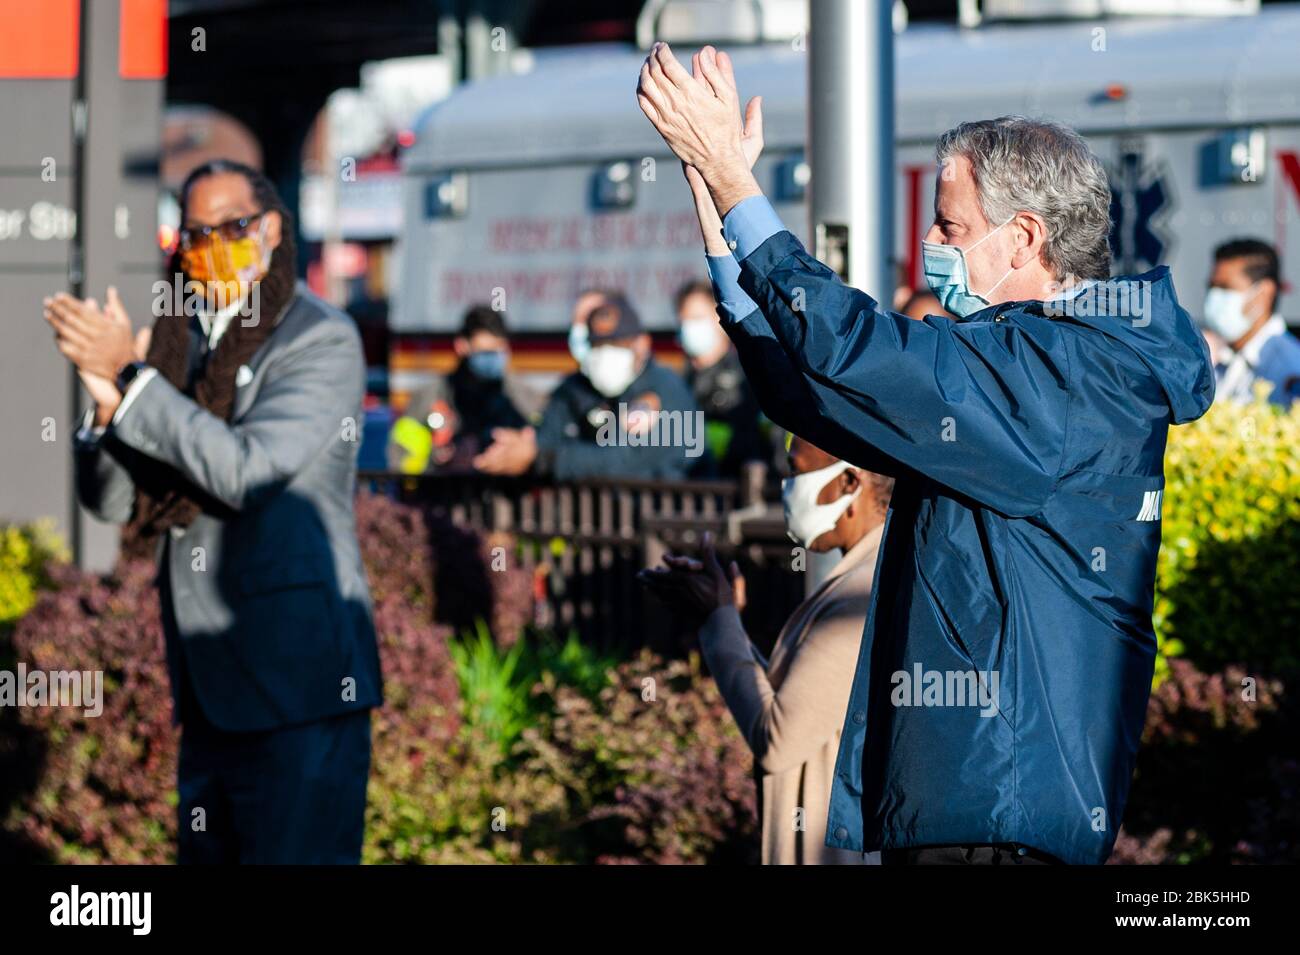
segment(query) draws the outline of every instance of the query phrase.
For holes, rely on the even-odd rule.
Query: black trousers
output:
[[[882,850],[881,865],[1027,865],[1062,864],[1059,860],[1047,854],[1028,847],[1008,844],[998,845],[962,845],[932,846]]]
[[[370,712],[365,710],[307,724],[263,732],[235,733],[219,730],[191,713],[183,725],[179,760],[178,861],[183,864],[243,863],[258,864],[358,864],[361,855],[370,755]]]

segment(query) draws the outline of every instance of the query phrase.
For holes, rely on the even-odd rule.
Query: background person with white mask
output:
[[[790,476],[782,484],[788,534],[796,544],[815,552],[841,551],[842,558],[815,592],[796,608],[780,632],[769,663],[751,643],[741,619],[737,593],[743,583],[734,562],[723,572],[710,539],[706,539],[703,562],[676,555],[666,558],[667,568],[642,571],[641,579],[668,604],[696,621],[702,650],[717,685],[754,755],[762,834],[761,859],[764,864],[856,864],[879,861],[880,856],[825,846],[827,815],[837,749],[868,610],[876,560],[893,480],[849,465],[796,436],[789,449]]]
[[[1287,408],[1300,394],[1300,343],[1289,332],[1277,306],[1281,286],[1279,257],[1271,244],[1255,239],[1235,239],[1218,247],[1200,322],[1211,345],[1217,381],[1216,400],[1250,402],[1257,382],[1269,383],[1268,401]]]
[[[686,356],[685,381],[704,414],[711,458],[692,472],[695,477],[737,477],[746,461],[772,461],[774,448],[766,443],[761,426],[761,412],[730,340],[720,327],[712,285],[708,280],[695,280],[684,285],[675,296],[675,309],[679,327],[679,341]]]
[[[591,287],[580,290],[574,302],[567,342],[568,349],[572,358],[581,367],[590,349],[588,322],[590,314],[611,297],[616,297],[618,293],[601,288]]]
[[[707,451],[702,418],[682,378],[652,358],[650,339],[632,305],[620,295],[610,294],[586,316],[587,344],[580,370],[566,377],[552,394],[537,428],[497,428],[492,432],[493,443],[473,461],[482,473],[518,475],[529,471],[567,481],[595,477],[682,478]]]

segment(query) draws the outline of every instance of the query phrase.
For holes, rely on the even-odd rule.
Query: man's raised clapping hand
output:
[[[731,59],[708,45],[692,58],[692,73],[680,65],[666,43],[655,43],[640,71],[637,93],[638,104],[676,156],[686,165],[695,169],[706,188],[720,217],[742,200],[762,193],[749,168],[761,147],[761,108],[757,101],[750,102],[743,125]]]

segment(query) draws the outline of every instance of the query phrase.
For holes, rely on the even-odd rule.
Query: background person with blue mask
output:
[[[472,458],[491,444],[494,428],[523,428],[536,421],[545,400],[509,373],[510,351],[505,315],[485,305],[473,306],[465,313],[462,328],[452,344],[459,361],[452,374],[438,377],[412,396],[403,415],[395,422],[390,433],[388,452],[390,466],[405,473],[417,474],[433,471],[472,471]]]
[[[1266,383],[1268,401],[1287,408],[1300,394],[1300,341],[1290,334],[1277,308],[1281,285],[1279,256],[1272,245],[1257,239],[1236,239],[1219,246],[1214,252],[1214,264],[1200,322],[1210,338],[1217,379],[1216,400],[1250,402],[1257,383]]]
[[[640,72],[639,106],[685,166],[726,326],[768,417],[850,464],[896,478],[864,640],[846,712],[829,803],[827,845],[857,851],[881,849],[883,863],[1103,863],[1120,828],[1149,700],[1156,645],[1151,619],[1168,428],[1201,417],[1214,397],[1214,378],[1205,341],[1177,299],[1168,269],[1110,279],[1110,190],[1103,167],[1075,131],[1018,116],[964,123],[939,137],[935,220],[927,235],[935,292],[958,321],[930,316],[915,322],[845,284],[786,230],[750,172],[762,146],[761,103],[742,110],[729,58],[706,46],[685,70],[665,44],[655,44]],[[896,692],[916,678],[917,694]]]

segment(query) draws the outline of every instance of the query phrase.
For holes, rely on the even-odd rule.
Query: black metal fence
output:
[[[538,623],[563,633],[575,629],[585,641],[606,649],[626,651],[645,646],[671,653],[680,649],[684,636],[682,624],[635,581],[638,570],[658,564],[666,551],[695,553],[707,530],[716,537],[720,559],[737,561],[746,577],[747,603],[743,616],[752,638],[764,652],[770,648],[787,616],[804,596],[805,575],[792,570],[792,546],[786,537],[776,487],[767,483],[764,469],[758,465],[736,481],[674,481],[595,478],[578,482],[552,482],[529,478],[497,478],[474,474],[406,476],[389,472],[362,471],[359,479],[373,491],[430,507],[457,526],[483,533],[506,533],[516,541],[516,555],[543,585],[538,591]]]

